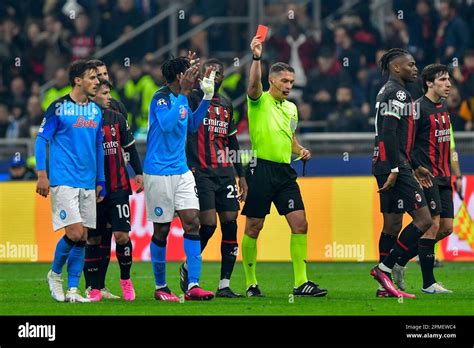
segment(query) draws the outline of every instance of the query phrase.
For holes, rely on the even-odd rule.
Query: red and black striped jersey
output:
[[[433,102],[425,95],[416,101],[418,113],[415,121],[416,127],[416,133],[414,153],[414,167],[422,166],[430,171],[438,180],[447,185],[451,184],[450,178],[451,174],[450,163],[450,117],[446,102],[438,103]]]
[[[123,154],[122,149],[130,146],[136,142],[126,120],[121,114],[110,109],[106,109],[103,115],[103,144],[105,164],[104,167],[106,181],[107,197],[110,198],[117,196],[128,195],[132,194],[131,187],[125,161]]]
[[[221,176],[235,175],[232,157],[238,155],[229,153],[229,141],[228,137],[237,133],[237,130],[233,121],[233,109],[232,104],[228,99],[218,93],[211,101],[207,114],[203,120],[197,132],[193,133],[188,132],[186,149],[188,166],[193,172],[200,171],[209,174]],[[189,97],[189,105],[193,111],[198,107],[203,95],[202,91],[194,90]]]
[[[386,174],[390,172],[392,168],[406,169],[411,170],[412,168],[411,164],[414,141],[415,130],[414,113],[414,103],[410,94],[402,84],[394,79],[390,78],[387,82],[380,90],[376,99],[375,132],[375,141],[374,152],[372,162],[374,175]],[[395,137],[387,137],[393,129],[395,133]]]

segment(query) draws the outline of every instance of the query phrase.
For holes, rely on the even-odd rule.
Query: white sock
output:
[[[188,290],[189,290],[195,286],[199,286],[199,284],[197,283],[189,283],[188,286]]]
[[[219,281],[219,285],[218,288],[221,289],[226,288],[230,286],[230,279],[222,279]]]
[[[384,271],[385,272],[392,273],[392,269],[388,268],[387,266],[382,263],[381,262],[378,266],[380,270]]]
[[[166,287],[168,285],[167,284],[160,286],[156,285],[156,290],[158,290]]]

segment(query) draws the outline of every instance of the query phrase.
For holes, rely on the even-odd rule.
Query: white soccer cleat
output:
[[[405,273],[406,267],[403,267],[397,264],[396,263],[392,269],[392,275],[394,283],[396,284],[398,288],[402,291],[406,289],[405,280]]]
[[[103,299],[111,299],[113,300],[120,299],[120,296],[115,295],[111,293],[111,292],[108,288],[105,288],[101,289],[101,294]]]
[[[75,302],[82,303],[88,303],[92,302],[88,299],[82,296],[77,288],[69,288],[66,294],[66,302],[75,303]]]
[[[425,289],[425,288],[420,289],[423,290],[421,291],[427,294],[443,294],[452,293],[452,291],[445,288],[440,284],[439,283],[435,283]]]
[[[51,270],[50,270],[47,275],[47,279],[51,295],[54,300],[59,302],[63,302],[65,301],[65,297],[63,287],[63,280],[60,273],[59,275]]]

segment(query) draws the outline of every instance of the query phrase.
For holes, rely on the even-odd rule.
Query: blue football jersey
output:
[[[188,130],[192,132],[196,132],[207,112],[210,102],[203,100],[194,113],[190,109],[187,98],[184,94],[174,95],[169,87],[165,86],[155,93],[150,104],[149,113],[147,141],[147,149],[144,164],[144,173],[151,175],[178,175],[186,173],[188,170],[185,148],[186,138]]]
[[[91,101],[84,105],[80,105],[73,101],[71,96],[67,95],[56,100],[48,107],[37,135],[49,142],[49,174],[50,186],[56,186],[61,185],[94,190],[98,181],[104,181],[104,158],[102,144],[102,112],[99,106]],[[37,161],[37,170],[44,170],[42,161]]]

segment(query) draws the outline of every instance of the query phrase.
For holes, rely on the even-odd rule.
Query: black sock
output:
[[[92,245],[86,244],[85,249],[85,257],[84,268],[83,268],[86,285],[86,288],[90,287],[93,289],[100,289],[99,278],[99,269],[101,260],[101,256],[100,245]]]
[[[120,268],[121,275],[121,279],[124,280],[130,279],[130,271],[132,263],[132,244],[130,238],[127,243],[123,245],[117,244],[116,247],[116,254],[117,258]]]
[[[216,225],[201,225],[199,232],[201,244],[201,252],[204,250],[207,245],[208,242],[214,233],[216,228]]]
[[[436,282],[433,271],[434,267],[434,259],[435,257],[434,248],[436,241],[432,239],[423,239],[425,238],[419,240],[419,259],[422,273],[423,281],[423,288],[427,288]]]
[[[383,260],[383,264],[389,268],[392,269],[399,257],[406,257],[409,251],[409,247],[414,244],[418,242],[419,238],[423,235],[422,231],[412,223],[411,223],[403,229],[399,236],[399,237],[390,252],[388,256]]]
[[[395,243],[397,239],[397,237],[393,235],[386,233],[382,232],[379,239],[379,262],[382,262],[389,253]]]
[[[417,255],[418,255],[418,243],[416,243],[409,246],[408,251],[409,252],[405,253],[399,257],[398,258],[396,263],[401,266],[404,267],[405,267],[408,262],[414,257]]]
[[[100,264],[99,279],[99,285],[100,289],[105,288],[105,280],[108,267],[110,261],[111,249],[112,228],[106,228],[105,232],[102,237],[102,241],[100,246],[102,259]]]
[[[222,258],[221,265],[221,274],[220,279],[230,279],[231,277],[236,260],[238,251],[237,234],[237,225],[235,220],[232,221],[221,223],[222,236],[221,247],[221,254]]]

